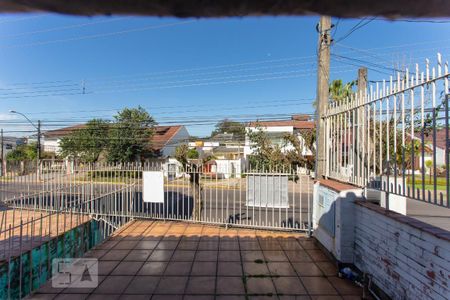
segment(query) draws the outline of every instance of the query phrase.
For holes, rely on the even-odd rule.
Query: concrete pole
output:
[[[321,179],[326,175],[326,170],[325,151],[328,146],[326,142],[326,133],[325,122],[320,118],[326,111],[329,99],[330,48],[331,36],[330,30],[331,28],[331,17],[327,16],[321,16],[318,28],[319,35],[318,42],[318,57],[317,80],[317,92],[316,127],[316,163],[315,168],[316,178]]]
[[[0,155],[1,161],[1,171],[0,176],[4,176],[4,164],[5,166],[4,161],[4,142],[3,129],[1,129],[1,151]]]
[[[364,149],[364,142],[359,142],[357,138],[363,134],[358,131],[362,129],[361,125],[364,121],[363,116],[364,114],[363,109],[365,109],[361,107],[356,110],[356,115],[355,138],[355,143],[356,147],[354,147],[354,152],[355,150],[354,157],[356,158],[353,167],[355,174],[362,176],[365,168],[363,160],[362,153]],[[360,101],[360,97],[364,97],[367,89],[367,68],[363,67],[358,69],[357,90],[357,98],[356,96],[357,101]]]

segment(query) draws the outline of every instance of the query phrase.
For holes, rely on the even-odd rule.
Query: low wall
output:
[[[371,275],[374,284],[391,298],[396,299],[450,299],[450,233],[414,219],[391,211],[387,211],[378,205],[365,201],[355,201],[355,251],[354,264],[362,271]]]
[[[10,261],[6,261],[0,264],[0,299],[21,299],[40,287],[52,276],[52,259],[57,258],[71,258],[82,257],[89,249],[103,241],[104,235],[99,225],[98,221],[90,220],[50,240],[45,242],[29,251],[27,251],[18,256],[12,257]],[[20,274],[22,274],[22,278],[20,280]]]

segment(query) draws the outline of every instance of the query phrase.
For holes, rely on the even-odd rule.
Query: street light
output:
[[[38,120],[38,124],[37,126],[24,114],[20,112],[14,110],[10,110],[10,113],[13,114],[17,114],[23,116],[37,131],[37,153],[38,165],[39,163],[40,158],[41,150],[40,152],[41,144],[41,124],[40,120]]]

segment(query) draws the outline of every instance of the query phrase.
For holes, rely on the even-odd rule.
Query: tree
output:
[[[253,168],[264,169],[270,169],[284,167],[296,167],[301,165],[310,168],[314,165],[314,159],[309,159],[303,155],[305,148],[312,150],[315,142],[315,131],[311,130],[302,132],[303,143],[296,134],[286,134],[283,138],[283,145],[273,144],[266,132],[259,128],[257,130],[248,133],[253,153],[250,157],[250,163]]]
[[[216,124],[215,127],[214,131],[212,131],[211,136],[216,136],[214,135],[225,133],[229,133],[233,134],[233,138],[240,140],[243,140],[245,137],[245,125],[242,123],[234,121],[228,119],[224,119]]]
[[[339,80],[333,80],[330,85],[329,89],[330,97],[333,101],[338,102],[340,102],[348,98],[354,93],[353,90],[354,85],[355,86],[356,82],[354,81],[343,84],[342,80],[338,79]]]
[[[192,195],[193,199],[193,203],[192,214],[194,220],[200,220],[202,208],[201,188],[200,183],[200,175],[202,169],[200,165],[194,164],[189,164],[188,159],[191,159],[195,157],[198,158],[200,154],[194,149],[189,149],[188,145],[183,144],[175,148],[175,157],[183,166],[187,174],[189,174],[189,180],[190,188],[193,192]]]
[[[25,144],[17,146],[14,150],[10,151],[6,156],[6,160],[12,162],[31,160],[35,160],[37,157],[37,144],[35,143],[31,143],[29,144]]]
[[[126,108],[121,111],[114,117],[115,121],[110,128],[108,155],[108,160],[112,162],[127,162],[142,158],[147,156],[151,156],[152,152],[150,143],[153,132],[152,127],[157,124],[156,122],[145,109],[139,106],[138,108]]]
[[[426,167],[429,169],[429,173],[430,183],[431,183],[432,178],[431,180],[432,171],[433,161],[431,160],[426,160],[425,163]]]
[[[94,119],[87,122],[85,128],[77,129],[67,136],[62,138],[60,143],[61,153],[60,153],[63,157],[67,157],[85,162],[92,163],[98,161],[100,155],[109,145],[108,139],[110,123],[101,119]]]

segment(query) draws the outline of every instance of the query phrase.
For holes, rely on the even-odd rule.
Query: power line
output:
[[[19,18],[14,18],[6,20],[0,21],[0,24],[12,23],[26,21],[33,19],[40,18],[44,16],[46,16],[49,14],[40,14],[38,15],[30,16]]]
[[[115,108],[111,109],[91,110],[81,110],[75,111],[71,110],[61,111],[52,111],[30,112],[25,112],[25,114],[46,114],[69,113],[74,113],[97,112],[104,112],[115,111],[117,112],[124,108]],[[244,104],[249,104],[272,103],[285,103],[292,102],[311,101],[315,98],[297,98],[295,99],[276,99],[264,101],[254,101],[242,100],[241,103]],[[162,109],[187,108],[192,107],[192,105],[175,105],[171,106],[163,106],[143,107],[152,111]],[[210,108],[214,108],[226,106],[229,106],[229,104],[217,104],[209,106]],[[208,106],[202,105],[202,107],[208,107]]]
[[[349,32],[340,38],[335,41],[335,43],[337,43],[349,37],[351,34],[367,25],[372,22],[372,21],[376,19],[376,17],[374,17],[366,21],[366,18],[364,18],[349,30]],[[364,23],[362,22],[367,21]]]
[[[83,40],[101,38],[120,35],[129,33],[146,31],[148,30],[164,28],[168,27],[172,27],[180,25],[183,25],[191,23],[196,22],[196,20],[188,20],[186,21],[179,22],[154,25],[148,26],[125,30],[117,31],[108,33],[100,34],[96,34],[77,37],[62,39],[53,40],[24,44],[0,46],[0,48],[7,49],[23,47],[38,46],[51,44],[63,42],[67,42]]]
[[[20,33],[19,34],[9,35],[0,36],[0,38],[4,39],[7,38],[15,38],[25,36],[51,32],[60,31],[64,30],[71,29],[86,27],[100,24],[104,24],[114,22],[121,21],[132,18],[130,17],[120,17],[116,18],[112,18],[105,20],[95,21],[78,24],[62,26],[58,27],[50,28],[39,30]]]

